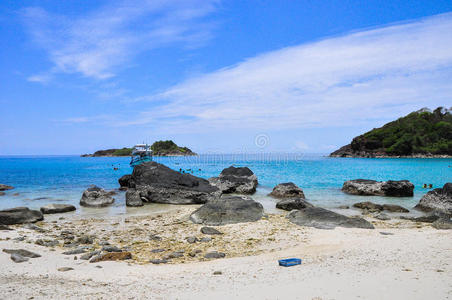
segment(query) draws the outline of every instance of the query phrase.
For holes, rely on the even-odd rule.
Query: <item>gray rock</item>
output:
[[[342,191],[349,194],[366,196],[371,195],[385,196],[396,197],[412,197],[413,195],[414,185],[410,182],[406,180],[394,181],[391,180],[383,182],[372,180],[360,179],[353,180],[347,181],[343,184]]]
[[[48,231],[46,230],[45,229],[40,227],[33,224],[28,223],[23,226],[23,227],[27,229],[33,230],[40,233],[44,233]]]
[[[36,258],[41,257],[41,255],[24,249],[3,249],[2,251],[9,254],[17,254],[23,257]]]
[[[166,259],[152,259],[148,262],[151,262],[153,264],[164,264],[168,263],[168,260]]]
[[[193,236],[191,237],[187,237],[186,239],[188,243],[192,244],[197,242],[198,241],[197,237],[193,237]]]
[[[378,232],[382,235],[394,235],[394,233],[386,232]]]
[[[139,194],[142,192],[135,189],[128,189],[126,193],[126,206],[133,207],[139,207],[144,205],[141,195]]]
[[[88,189],[84,191],[80,201],[80,205],[82,206],[89,207],[105,207],[110,205],[114,203],[114,199],[112,198],[110,193],[101,188],[94,185],[93,185],[88,188]]]
[[[202,204],[208,201],[216,199],[221,195],[220,191],[206,180],[189,174],[183,174],[173,170],[161,164],[154,162],[149,162],[134,167],[131,177],[135,185],[135,189],[139,191],[141,200],[147,202],[174,204]],[[126,201],[130,204],[134,203],[139,203],[136,192],[126,193]]]
[[[405,208],[398,205],[390,204],[386,204],[382,205],[370,202],[361,202],[353,204],[353,207],[359,208],[361,209],[365,209],[369,212],[376,212],[386,210],[386,211],[395,212],[407,213],[409,210]]]
[[[209,182],[220,189],[221,193],[226,194],[232,193],[247,194],[253,194],[255,193],[258,182],[256,175],[247,167],[236,167],[232,166],[223,170],[218,177],[209,178]]]
[[[76,209],[76,207],[72,205],[68,204],[50,204],[40,208],[40,211],[44,214],[52,214],[69,212],[77,210]]]
[[[165,251],[165,249],[153,249],[149,252],[154,253],[160,253]]]
[[[313,207],[313,205],[305,200],[301,198],[293,198],[291,199],[285,199],[280,201],[276,204],[276,208],[282,209],[283,210],[290,211],[295,209],[300,210],[298,209],[303,209],[307,207]]]
[[[398,205],[390,204],[384,204],[383,206],[383,210],[391,212],[408,213],[409,211],[409,210],[405,208]]]
[[[0,210],[0,224],[5,225],[10,225],[28,223],[33,223],[44,219],[43,214],[39,211],[35,210],[31,210],[26,207],[18,207],[4,210]]]
[[[290,222],[298,225],[318,228],[321,229],[332,229],[336,227],[357,228],[374,229],[373,225],[367,221],[361,218],[355,217],[349,217],[318,207],[308,207],[301,210],[293,210],[286,216]]]
[[[417,209],[428,212],[439,212],[447,214],[452,216],[452,183],[446,183],[442,188],[438,188],[428,192],[423,196],[419,202],[415,207]]]
[[[102,251],[111,252],[122,252],[122,250],[115,246],[107,245],[102,247]]]
[[[214,228],[210,227],[206,227],[206,226],[201,228],[201,233],[211,235],[222,235],[223,233]]]
[[[95,239],[95,237],[90,235],[83,235],[78,238],[77,238],[76,242],[82,244],[93,244]]]
[[[263,206],[259,203],[249,198],[234,196],[226,197],[217,200],[208,202],[193,212],[190,217],[191,221],[198,224],[203,224],[213,226],[246,222],[252,222],[260,220],[263,215]]]
[[[0,191],[2,191],[14,189],[14,187],[8,185],[2,184],[0,184]]]
[[[57,240],[41,239],[37,239],[35,242],[36,245],[38,245],[46,247],[53,247],[59,244],[59,241]]]
[[[200,242],[208,242],[212,241],[212,238],[210,237],[204,237],[202,238],[201,238]]]
[[[279,184],[273,188],[272,192],[268,195],[277,198],[300,198],[305,199],[305,196],[303,190],[292,182],[287,182],[289,183],[283,183]]]
[[[86,253],[86,249],[84,247],[80,247],[72,250],[66,251],[61,254],[65,255],[73,255]]]
[[[57,269],[57,270],[61,272],[65,272],[73,270],[75,270],[71,267],[61,267]]]
[[[86,253],[80,256],[80,259],[83,260],[89,260],[94,256],[98,255],[102,252],[98,250],[96,251],[94,251]]]
[[[381,220],[388,220],[392,219],[386,214],[384,213],[380,213],[376,215],[375,218]]]
[[[429,215],[418,217],[410,217],[400,216],[400,219],[408,220],[416,222],[432,223],[440,218],[440,216],[435,214],[431,214]]]
[[[135,188],[135,184],[133,181],[132,175],[131,174],[127,174],[127,175],[122,176],[118,181],[121,189]]]
[[[20,263],[28,261],[29,259],[28,257],[24,257],[16,253],[12,253],[10,257],[12,261],[13,260],[16,263]]]
[[[210,259],[213,258],[217,259],[218,258],[224,258],[226,256],[225,253],[214,251],[210,252],[209,252],[204,255],[204,258]]]
[[[450,219],[440,218],[432,223],[433,228],[445,230],[452,229],[452,222]]]
[[[215,271],[214,270],[213,275],[222,275],[222,271]]]
[[[177,258],[183,257],[185,255],[181,252],[174,252],[172,253],[171,253],[165,256],[164,259],[167,260]]]

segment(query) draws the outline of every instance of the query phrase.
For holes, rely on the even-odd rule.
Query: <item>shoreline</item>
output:
[[[452,265],[445,262],[452,261],[450,248],[451,230],[436,230],[429,224],[397,219],[382,222],[367,215],[363,217],[373,223],[376,230],[340,228],[325,230],[299,226],[291,223],[282,215],[270,214],[258,222],[233,224],[215,227],[224,235],[211,236],[200,234],[201,225],[191,223],[186,217],[197,207],[193,206],[181,206],[175,211],[164,213],[155,213],[142,216],[106,216],[101,218],[73,217],[64,214],[50,215],[36,225],[47,231],[41,233],[16,224],[13,231],[0,231],[0,248],[27,249],[43,255],[20,264],[14,263],[6,253],[0,252],[0,262],[3,266],[0,272],[0,283],[5,287],[3,296],[7,298],[78,298],[83,297],[94,298],[107,295],[119,298],[196,299],[229,299],[233,298],[262,299],[290,298],[295,299],[346,299],[362,297],[369,299],[379,299],[384,295],[397,298],[424,299],[428,296],[439,299],[449,297],[452,290]],[[73,231],[75,236],[90,234],[96,236],[96,242],[85,246],[99,248],[99,241],[109,241],[111,245],[126,248],[132,253],[132,260],[92,263],[60,253],[73,248],[59,246],[47,247],[37,245],[33,242],[38,239],[56,239],[65,231]],[[184,250],[183,256],[174,259],[163,265],[149,264],[148,259],[160,258],[168,253]],[[302,265],[289,268],[278,267],[277,259],[299,256],[303,261]],[[218,259],[205,259],[202,254],[214,250],[226,253],[226,257]],[[185,240],[186,236],[211,237],[212,241],[189,243]],[[188,254],[195,249],[202,251],[193,258]],[[74,268],[64,273],[57,270],[62,267]],[[165,252],[151,253],[156,248],[164,248]],[[24,241],[13,240],[18,236],[26,236]],[[149,239],[155,234],[159,236],[160,240]],[[383,276],[377,281],[378,274]]]

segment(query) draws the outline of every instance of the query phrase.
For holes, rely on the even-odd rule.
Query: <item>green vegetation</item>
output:
[[[127,148],[125,147],[121,149],[115,149],[115,150],[112,154],[112,156],[130,156],[132,152],[132,148]]]
[[[171,140],[168,140],[164,141],[157,141],[152,144],[151,149],[152,150],[154,155],[159,155],[163,156],[168,155],[196,155],[189,148],[185,147],[180,147]]]
[[[446,109],[440,107],[431,112],[423,110],[412,113],[395,121],[385,124],[383,127],[374,129],[360,136],[354,138],[350,146],[352,152],[357,153],[361,152],[374,153],[393,156],[407,156],[417,154],[452,155],[452,113]]]

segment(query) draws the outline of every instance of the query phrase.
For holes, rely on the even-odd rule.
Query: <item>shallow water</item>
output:
[[[253,198],[262,203],[267,211],[275,211],[275,200],[266,196],[276,184],[291,181],[302,187],[307,198],[314,204],[326,207],[335,207],[360,201],[368,201],[399,204],[409,208],[414,206],[428,189],[421,188],[424,183],[431,184],[435,187],[442,187],[444,183],[452,181],[452,159],[418,159],[403,158],[399,159],[331,158],[320,155],[284,154],[276,154],[256,153],[258,154],[202,155],[194,157],[155,157],[154,160],[177,170],[181,169],[200,177],[207,178],[218,175],[222,169],[231,165],[240,166],[248,166],[257,175],[259,182],[258,190]],[[114,189],[119,187],[117,180],[123,175],[131,173],[128,157],[110,157],[44,156],[29,157],[0,157],[0,183],[11,185],[16,188],[6,192],[6,196],[0,196],[0,209],[18,206],[37,208],[48,203],[61,202],[78,205],[82,192],[92,183],[107,189]],[[360,178],[380,180],[410,180],[415,186],[415,197],[400,198],[366,197],[346,195],[340,190],[345,180]],[[134,214],[146,211],[166,211],[172,207],[165,205],[149,205],[144,208],[126,208],[123,191],[116,196],[116,202],[112,207],[99,209],[79,208],[77,214],[107,214]]]

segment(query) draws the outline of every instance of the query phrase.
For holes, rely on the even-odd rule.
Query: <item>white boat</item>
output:
[[[132,167],[139,165],[146,162],[152,161],[152,153],[151,146],[147,144],[138,144],[133,147],[130,165]]]

